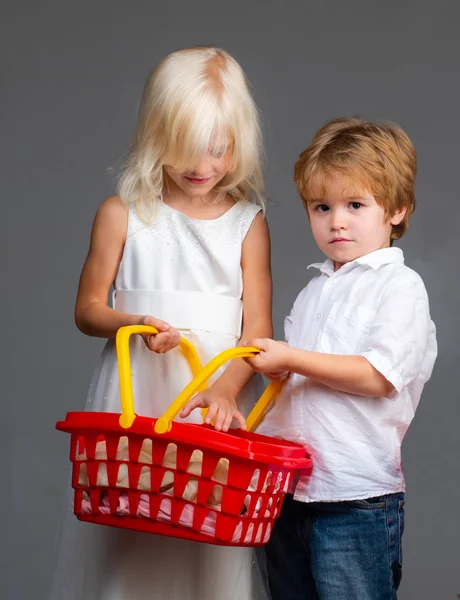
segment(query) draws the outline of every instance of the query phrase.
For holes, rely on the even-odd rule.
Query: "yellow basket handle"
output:
[[[248,416],[246,422],[247,431],[253,431],[260,423],[269,407],[281,391],[286,381],[272,380],[268,385]]]
[[[129,349],[129,340],[132,334],[155,334],[159,333],[157,329],[152,326],[145,325],[123,326],[117,331],[116,340],[116,346],[118,365],[120,388],[121,409],[120,426],[124,428],[130,428],[135,418],[132,385],[131,365]],[[192,343],[185,338],[181,338],[180,345],[181,350],[188,362],[192,371],[194,378],[202,371],[202,365],[197,353]],[[201,390],[207,388],[206,384],[204,384]]]
[[[220,367],[231,359],[251,357],[259,353],[259,349],[252,347],[236,347],[225,350],[216,356],[203,369],[193,344],[184,338],[181,338],[180,346],[191,367],[194,378],[182,391],[161,417],[156,420],[154,431],[159,434],[168,432],[172,426],[172,422],[194,394],[206,388],[206,382]],[[137,325],[123,327],[118,330],[116,340],[119,373],[120,379],[120,391],[122,410],[122,414],[120,418],[120,426],[124,428],[130,428],[135,418],[129,352],[129,337],[135,333],[158,333],[156,329],[150,326]],[[267,409],[283,386],[283,382],[273,380],[268,386],[246,420],[247,431],[251,431],[258,425]]]
[[[253,347],[236,347],[225,350],[212,359],[194,379],[189,383],[165,412],[162,417],[158,418],[155,424],[155,432],[160,434],[168,432],[171,428],[172,422],[182,409],[193,396],[199,390],[201,385],[209,379],[221,366],[231,359],[251,357],[259,353],[260,349]],[[246,426],[249,431],[256,427],[259,423],[267,409],[282,387],[282,383],[277,381],[272,381],[266,389],[246,420]]]

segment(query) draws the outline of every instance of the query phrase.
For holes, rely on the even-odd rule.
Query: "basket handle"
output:
[[[182,391],[171,405],[160,418],[157,419],[154,428],[155,432],[160,434],[168,432],[171,428],[173,420],[195,393],[199,391],[201,385],[209,379],[220,367],[231,359],[240,358],[253,357],[261,351],[257,348],[253,347],[235,347],[223,351],[210,361],[202,370]],[[276,381],[272,381],[267,387],[248,417],[246,421],[247,430],[251,430],[257,426],[262,418],[268,407],[279,392],[282,386],[282,382]]]
[[[121,411],[120,421],[120,426],[124,428],[130,428],[135,418],[132,384],[131,365],[129,349],[129,340],[132,334],[145,334],[143,333],[156,334],[160,332],[154,327],[146,325],[123,326],[117,331],[116,338],[116,346],[120,387]],[[202,370],[202,365],[195,348],[192,343],[181,336],[180,348],[188,362],[195,378]],[[206,389],[206,384],[200,389]]]
[[[170,431],[174,419],[194,394],[206,388],[206,382],[220,367],[231,359],[251,357],[259,353],[260,349],[253,347],[236,347],[225,350],[216,356],[203,368],[193,344],[184,338],[181,338],[180,346],[191,367],[194,378],[182,391],[161,417],[156,420],[154,428],[156,433],[161,434]],[[129,352],[129,337],[135,333],[159,333],[154,327],[142,325],[121,327],[117,333],[116,342],[120,383],[120,391],[122,410],[120,418],[120,426],[124,428],[130,428],[135,418]],[[246,420],[247,431],[252,430],[258,425],[267,409],[283,386],[283,381],[271,381]]]

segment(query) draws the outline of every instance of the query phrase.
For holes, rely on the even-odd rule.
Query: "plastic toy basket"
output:
[[[203,369],[193,346],[183,338],[180,347],[190,364],[194,377],[162,417],[158,419],[136,416],[134,412],[128,338],[134,333],[157,333],[154,328],[146,326],[132,326],[119,329],[116,339],[122,410],[121,414],[96,412],[68,412],[65,421],[57,422],[56,428],[71,434],[70,459],[73,463],[74,513],[82,521],[222,545],[257,546],[268,542],[274,521],[280,512],[284,497],[297,470],[308,474],[311,470],[311,461],[303,447],[286,441],[252,433],[281,386],[280,382],[271,382],[247,419],[247,431],[232,429],[227,432],[216,431],[211,425],[172,422],[195,392],[205,389],[207,379],[228,359],[255,355],[259,349],[242,347],[233,348],[218,355]],[[164,491],[165,479],[170,487]]]

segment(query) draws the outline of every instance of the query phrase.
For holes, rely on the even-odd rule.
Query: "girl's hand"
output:
[[[290,346],[286,343],[263,338],[255,338],[246,342],[244,346],[253,346],[260,349],[260,353],[253,357],[244,359],[255,371],[264,373],[268,378],[280,380],[284,379],[288,376],[290,369],[291,350]]]
[[[209,423],[214,422],[214,426],[216,430],[228,431],[233,419],[237,420],[241,428],[245,431],[246,427],[245,418],[239,410],[238,410],[235,397],[230,393],[215,385],[198,394],[188,402],[180,414],[180,418],[186,418],[196,407],[209,408],[204,422]]]
[[[163,321],[150,316],[143,316],[139,324],[153,326],[160,332],[157,334],[145,334],[142,336],[146,345],[150,350],[160,354],[168,352],[180,344],[180,333],[174,327]]]

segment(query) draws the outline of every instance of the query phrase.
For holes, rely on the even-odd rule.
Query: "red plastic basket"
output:
[[[311,473],[312,464],[304,448],[295,444],[239,429],[222,432],[216,431],[212,426],[170,422],[188,399],[199,389],[203,389],[204,380],[231,356],[253,356],[257,349],[232,349],[219,355],[202,371],[191,344],[183,340],[182,346],[196,376],[174,404],[174,410],[160,419],[130,415],[130,398],[126,404],[126,395],[131,389],[128,341],[131,333],[156,332],[144,326],[122,328],[117,337],[117,345],[123,410],[122,415],[113,413],[79,412],[68,413],[65,420],[57,423],[56,428],[71,434],[70,460],[73,464],[74,511],[79,520],[105,525],[223,545],[256,546],[265,544],[269,539],[274,521],[279,514],[284,499],[296,470]],[[272,382],[249,417],[248,425],[253,427],[261,418],[279,384]],[[202,458],[200,472],[190,472],[191,459],[197,450]],[[191,481],[197,491],[191,501],[184,493]],[[161,492],[165,476],[174,482],[168,493]],[[120,487],[119,479],[120,469],[124,469],[126,482]],[[209,501],[217,496],[220,500],[218,508]],[[126,454],[120,458],[119,448],[128,446]],[[218,468],[225,463],[224,479]],[[139,483],[147,477],[147,489]],[[168,463],[164,463],[165,456],[174,457]]]

